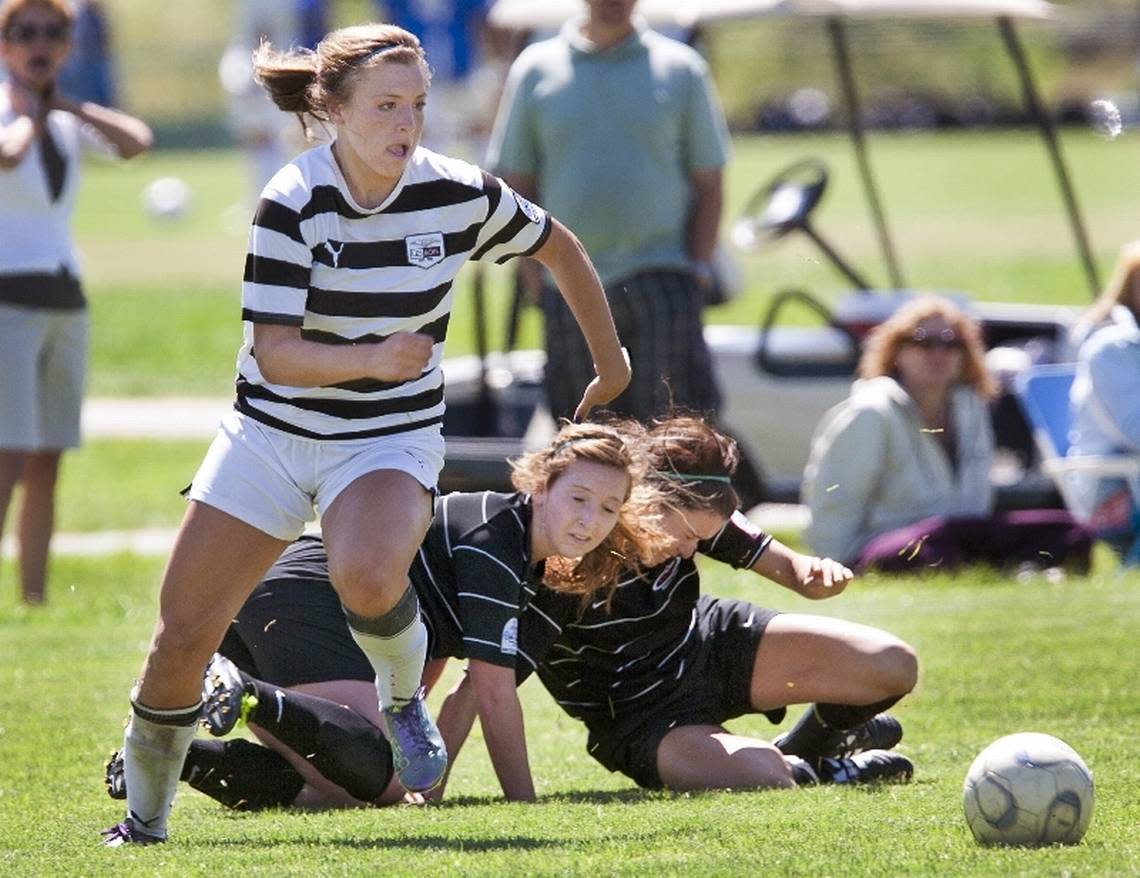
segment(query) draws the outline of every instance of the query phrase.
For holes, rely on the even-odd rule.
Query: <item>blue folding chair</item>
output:
[[[1124,479],[1132,490],[1134,502],[1140,506],[1140,455],[1071,455],[1071,418],[1070,395],[1076,372],[1076,363],[1037,365],[1020,374],[1015,385],[1016,395],[1029,423],[1041,460],[1042,470],[1052,478],[1068,510],[1078,521],[1089,522],[1094,511],[1082,497],[1093,492],[1077,492],[1074,488],[1076,479],[1092,477],[1097,479],[1112,478]]]

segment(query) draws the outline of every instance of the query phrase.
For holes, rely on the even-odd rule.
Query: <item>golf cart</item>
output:
[[[871,221],[890,281],[888,291],[877,291],[816,228],[811,217],[827,191],[828,169],[815,158],[797,162],[760,187],[730,230],[734,245],[747,250],[789,235],[805,235],[853,288],[833,306],[800,289],[777,292],[758,326],[706,326],[706,332],[724,395],[723,423],[739,441],[747,459],[738,480],[746,505],[767,501],[796,501],[812,432],[824,412],[848,394],[864,333],[912,295],[904,279],[867,154],[860,106],[850,63],[846,23],[853,17],[935,18],[986,17],[995,21],[1018,78],[1027,113],[1036,121],[1054,172],[1091,295],[1100,289],[1095,264],[1052,122],[1042,106],[1014,25],[1016,19],[1048,19],[1055,8],[1040,0],[643,0],[637,11],[655,23],[710,26],[750,17],[781,15],[809,16],[819,20],[830,39],[848,130]],[[444,363],[448,385],[447,460],[442,481],[446,489],[506,488],[508,475],[504,458],[545,441],[553,427],[542,406],[541,374],[545,359],[541,351],[488,352],[481,283],[476,280],[476,348],[480,355]],[[1031,350],[1038,363],[1063,351],[1074,313],[1071,308],[972,302],[961,296],[964,307],[983,324],[988,348],[1005,369],[1022,362],[1015,354]],[[1038,472],[1030,433],[1012,397],[1002,397],[993,408],[1001,469],[994,473],[1000,507],[1058,504],[1051,482]],[[490,23],[520,30],[555,28],[581,8],[580,0],[498,0],[490,11]],[[819,317],[816,327],[785,326],[788,310],[813,310]],[[516,302],[507,336],[513,340],[518,308]]]

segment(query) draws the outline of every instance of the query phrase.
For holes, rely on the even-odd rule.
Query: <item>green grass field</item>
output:
[[[584,752],[584,734],[533,684],[524,689],[532,760],[542,798],[538,806],[500,805],[493,775],[477,736],[457,765],[453,791],[461,797],[445,807],[327,814],[232,814],[190,791],[178,798],[173,843],[159,849],[111,852],[94,849],[97,830],[117,819],[121,809],[102,794],[102,760],[120,738],[128,688],[145,652],[162,560],[127,557],[55,560],[47,607],[32,611],[16,604],[12,562],[0,566],[0,875],[177,875],[536,874],[1073,875],[1140,874],[1137,726],[1140,700],[1134,660],[1140,605],[1140,574],[1118,575],[1108,556],[1099,553],[1094,576],[1057,585],[1001,581],[981,572],[950,578],[865,581],[838,600],[809,606],[727,572],[709,575],[709,591],[783,607],[835,614],[894,630],[917,646],[924,668],[919,690],[898,709],[908,731],[902,748],[919,766],[914,785],[874,791],[819,789],[789,793],[645,794],[594,764]],[[90,393],[102,396],[168,394],[229,395],[240,332],[238,283],[244,251],[246,185],[237,153],[159,153],[122,166],[91,166],[76,225],[94,315]],[[1026,134],[873,136],[872,157],[908,280],[917,287],[968,290],[981,299],[1079,305],[1088,300],[1041,145]],[[1072,849],[986,851],[975,846],[961,817],[960,782],[976,751],[1003,733],[1033,729],[1059,735],[1081,751],[1097,775],[1098,811],[1084,844]],[[68,456],[60,491],[60,530],[173,526],[184,508],[177,494],[199,462],[206,442],[97,441]],[[738,139],[730,175],[728,215],[734,218],[754,187],[797,157],[816,154],[830,163],[833,183],[815,224],[854,264],[879,283],[883,277],[846,143],[837,137]],[[1140,185],[1135,134],[1110,142],[1073,130],[1063,140],[1104,275],[1120,245],[1134,236]],[[741,300],[710,313],[711,322],[753,322],[773,292],[793,284],[833,298],[844,283],[804,240],[788,240],[742,258],[749,286]],[[137,197],[148,180],[171,174],[184,178],[194,191],[190,212],[175,223],[157,223],[142,214]],[[471,351],[470,296],[461,292],[448,349],[452,355]],[[501,342],[508,276],[498,269],[490,273],[495,345]],[[760,720],[741,720],[731,727],[769,738],[775,731]],[[538,344],[539,322],[529,313],[522,343]]]
[[[160,561],[121,558],[59,561],[51,604],[34,612],[16,606],[8,589],[0,603],[0,874],[9,875],[563,875],[750,875],[1122,876],[1138,874],[1140,762],[1134,732],[1140,720],[1140,686],[1135,673],[1136,619],[1140,618],[1140,575],[1103,575],[1056,584],[1002,581],[980,572],[949,578],[864,581],[834,601],[810,605],[746,575],[708,571],[707,591],[791,609],[837,615],[894,631],[915,645],[923,665],[918,690],[895,710],[907,729],[901,748],[916,764],[915,782],[905,787],[684,795],[642,793],[586,756],[582,729],[558,711],[543,690],[530,682],[523,688],[530,752],[541,801],[534,805],[503,805],[478,732],[456,763],[452,791],[459,797],[442,807],[323,813],[232,814],[190,789],[179,793],[172,824],[173,841],[162,848],[110,851],[94,848],[98,830],[118,819],[122,808],[102,792],[102,762],[120,738],[127,693],[149,633]],[[1084,843],[1073,848],[987,849],[976,847],[961,815],[961,782],[975,753],[1001,734],[1035,729],[1062,737],[1082,753],[1096,775],[1096,813]],[[730,723],[731,729],[770,738],[775,729],[757,717]]]

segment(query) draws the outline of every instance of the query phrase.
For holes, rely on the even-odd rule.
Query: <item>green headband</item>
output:
[[[722,475],[690,474],[686,473],[658,471],[658,475],[663,478],[676,481],[709,481],[730,484],[732,479],[728,476]]]

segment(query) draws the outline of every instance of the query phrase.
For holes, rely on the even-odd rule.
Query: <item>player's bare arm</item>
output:
[[[276,384],[304,387],[325,386],[361,378],[370,378],[383,381],[408,381],[419,377],[426,368],[432,353],[433,341],[430,336],[420,333],[398,332],[380,342],[347,346],[322,344],[303,339],[299,327],[257,323],[254,328],[254,343],[258,364],[265,379]]]
[[[552,217],[552,232],[535,256],[551,273],[584,335],[592,356],[597,377],[587,388],[575,414],[578,419],[584,418],[592,408],[606,403],[618,396],[630,381],[630,367],[619,341],[602,285],[582,245],[572,232]]]
[[[517,695],[514,669],[472,659],[470,663],[469,673],[481,726],[489,755],[505,797],[509,801],[534,801],[535,793],[528,760],[522,708]]]
[[[806,555],[795,551],[773,539],[751,568],[755,572],[809,599],[816,600],[833,597],[841,593],[854,578],[852,571],[842,564],[832,559]]]

